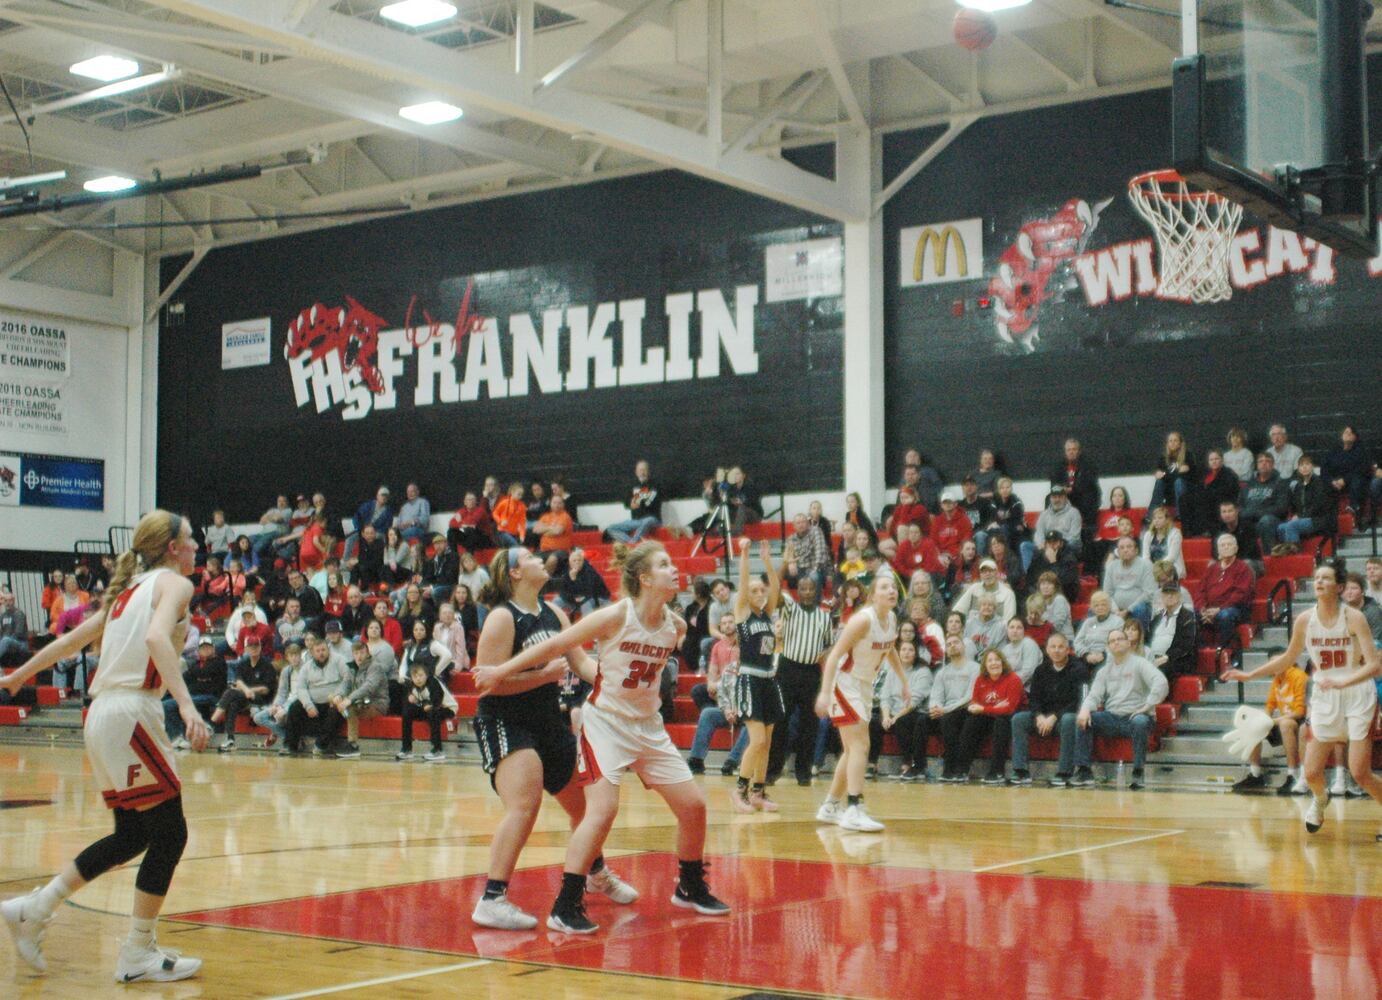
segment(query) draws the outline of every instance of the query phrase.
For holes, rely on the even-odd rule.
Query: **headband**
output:
[[[507,566],[510,571],[515,569],[521,557],[522,547],[511,547],[507,549]]]
[[[169,513],[169,526],[173,540],[179,539],[183,520],[180,515],[173,513]]]

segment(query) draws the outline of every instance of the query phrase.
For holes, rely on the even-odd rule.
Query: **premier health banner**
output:
[[[18,453],[14,454],[0,454],[0,506],[43,507],[97,511],[104,510],[104,460]]]

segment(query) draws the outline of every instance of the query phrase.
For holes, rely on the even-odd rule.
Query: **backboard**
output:
[[[1374,9],[1364,0],[1181,0],[1182,57],[1173,62],[1172,165],[1187,181],[1230,198],[1267,223],[1296,231],[1353,257],[1372,257],[1378,254],[1377,172],[1368,138],[1365,36]]]

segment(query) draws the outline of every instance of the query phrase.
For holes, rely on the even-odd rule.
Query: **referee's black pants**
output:
[[[779,656],[777,679],[782,695],[785,715],[783,723],[775,728],[770,748],[767,769],[768,776],[779,776],[789,753],[794,754],[794,770],[798,781],[810,781],[814,752],[818,729],[815,705],[821,682],[821,666],[817,663],[801,663]],[[797,713],[795,731],[792,731],[793,712]]]

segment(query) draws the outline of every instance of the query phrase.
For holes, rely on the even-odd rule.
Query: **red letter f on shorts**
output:
[[[135,779],[142,769],[141,763],[135,763],[128,766],[127,773],[127,788],[133,786]]]

